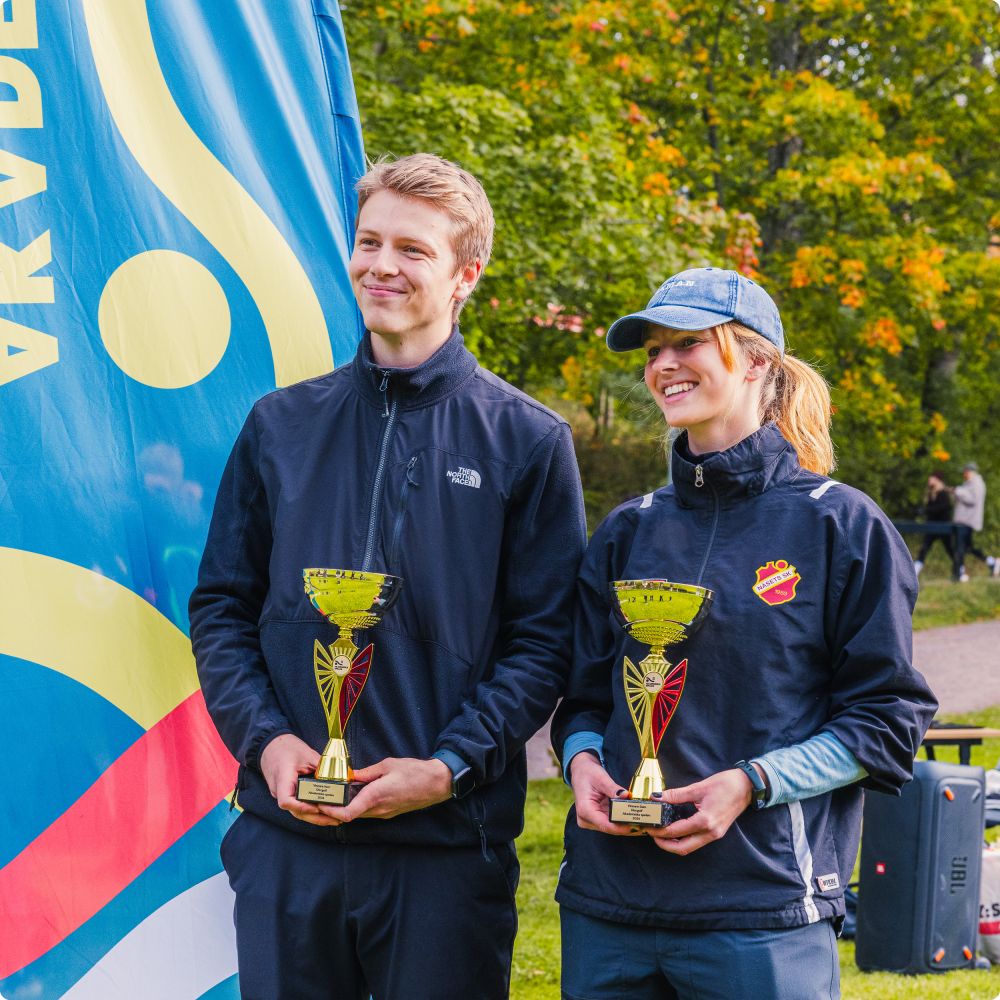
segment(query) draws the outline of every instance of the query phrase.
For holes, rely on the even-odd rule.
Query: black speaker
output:
[[[856,938],[856,963],[861,969],[914,973],[935,972],[973,966],[977,939],[985,798],[985,777],[983,768],[917,760],[913,780],[904,787],[900,798],[866,791],[864,804]]]

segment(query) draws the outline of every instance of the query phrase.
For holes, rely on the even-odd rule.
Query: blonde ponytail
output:
[[[801,465],[808,470],[825,475],[833,470],[835,461],[830,433],[831,409],[829,389],[825,379],[809,364],[786,353],[780,361],[775,381],[775,398],[764,414],[763,420],[774,420],[785,437],[795,448]]]
[[[831,408],[829,389],[825,380],[811,365],[787,354],[782,355],[775,346],[750,329],[731,321],[715,328],[724,362],[731,371],[735,368],[737,350],[745,358],[763,358],[768,364],[768,371],[761,390],[760,405],[761,423],[773,421],[795,450],[802,468],[824,475],[833,470],[835,462],[830,432]]]

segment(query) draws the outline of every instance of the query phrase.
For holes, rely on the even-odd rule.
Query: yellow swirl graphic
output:
[[[120,265],[107,281],[99,302],[98,323],[102,339],[109,355],[121,369],[137,381],[159,388],[173,389],[192,385],[210,373],[221,359],[229,342],[230,314],[225,294],[213,275],[199,262],[187,255],[170,250],[151,250],[133,256]]]
[[[4,581],[0,606],[0,652],[47,667],[93,689],[147,730],[198,688],[198,681],[189,639],[176,627],[137,594],[97,573],[64,561],[23,550],[0,547],[0,580]]]
[[[173,100],[156,55],[144,0],[84,0],[83,6],[96,69],[110,111],[126,145],[149,178],[188,220],[222,253],[249,290],[263,318],[273,357],[276,385],[285,385],[332,370],[333,358],[324,316],[311,282],[284,238],[261,208],[194,133]]]

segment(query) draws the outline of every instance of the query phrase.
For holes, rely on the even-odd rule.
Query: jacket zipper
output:
[[[468,809],[473,815],[474,824],[478,833],[482,855],[485,861],[489,862],[491,860],[489,855],[487,835],[485,829],[485,822],[486,820],[484,803],[476,796],[471,796],[472,801],[468,803]]]
[[[703,577],[713,545],[719,522],[720,507],[718,493],[710,480],[708,484],[713,497],[713,518],[708,542],[695,584],[701,586]],[[703,468],[700,464],[695,467],[695,486],[699,488],[703,487],[705,483]]]
[[[407,509],[410,487],[420,486],[414,477],[413,472],[418,461],[418,455],[414,455],[406,466],[406,476],[400,496],[399,509],[397,514],[390,547],[389,555],[387,560],[390,571],[394,570],[402,526]]]
[[[390,400],[391,396],[389,383],[390,375],[388,371],[382,371],[382,381],[378,390],[383,393],[384,405],[383,417],[387,420],[381,440],[377,465],[372,489],[368,533],[361,570],[366,571],[370,569],[374,551],[380,501],[385,469],[388,445],[394,426],[397,408],[396,400]]]
[[[389,372],[385,371],[382,371],[382,379],[379,390],[383,395],[384,409],[383,416],[386,417],[389,415],[388,397],[389,376]]]

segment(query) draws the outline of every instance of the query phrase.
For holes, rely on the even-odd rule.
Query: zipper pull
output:
[[[238,769],[236,779],[229,804],[229,812],[233,811],[237,805],[238,793],[242,789],[244,774],[244,767],[242,764]]]
[[[702,464],[698,464],[695,468],[695,486],[699,488],[703,487],[704,483],[703,470]]]
[[[384,395],[384,411],[383,416],[387,418],[389,414],[388,397],[388,390],[390,374],[388,371],[382,370],[382,380],[378,390]]]
[[[413,475],[413,471],[417,463],[418,457],[419,456],[415,455],[410,459],[406,468],[406,477],[408,482],[414,486],[419,485]]]

